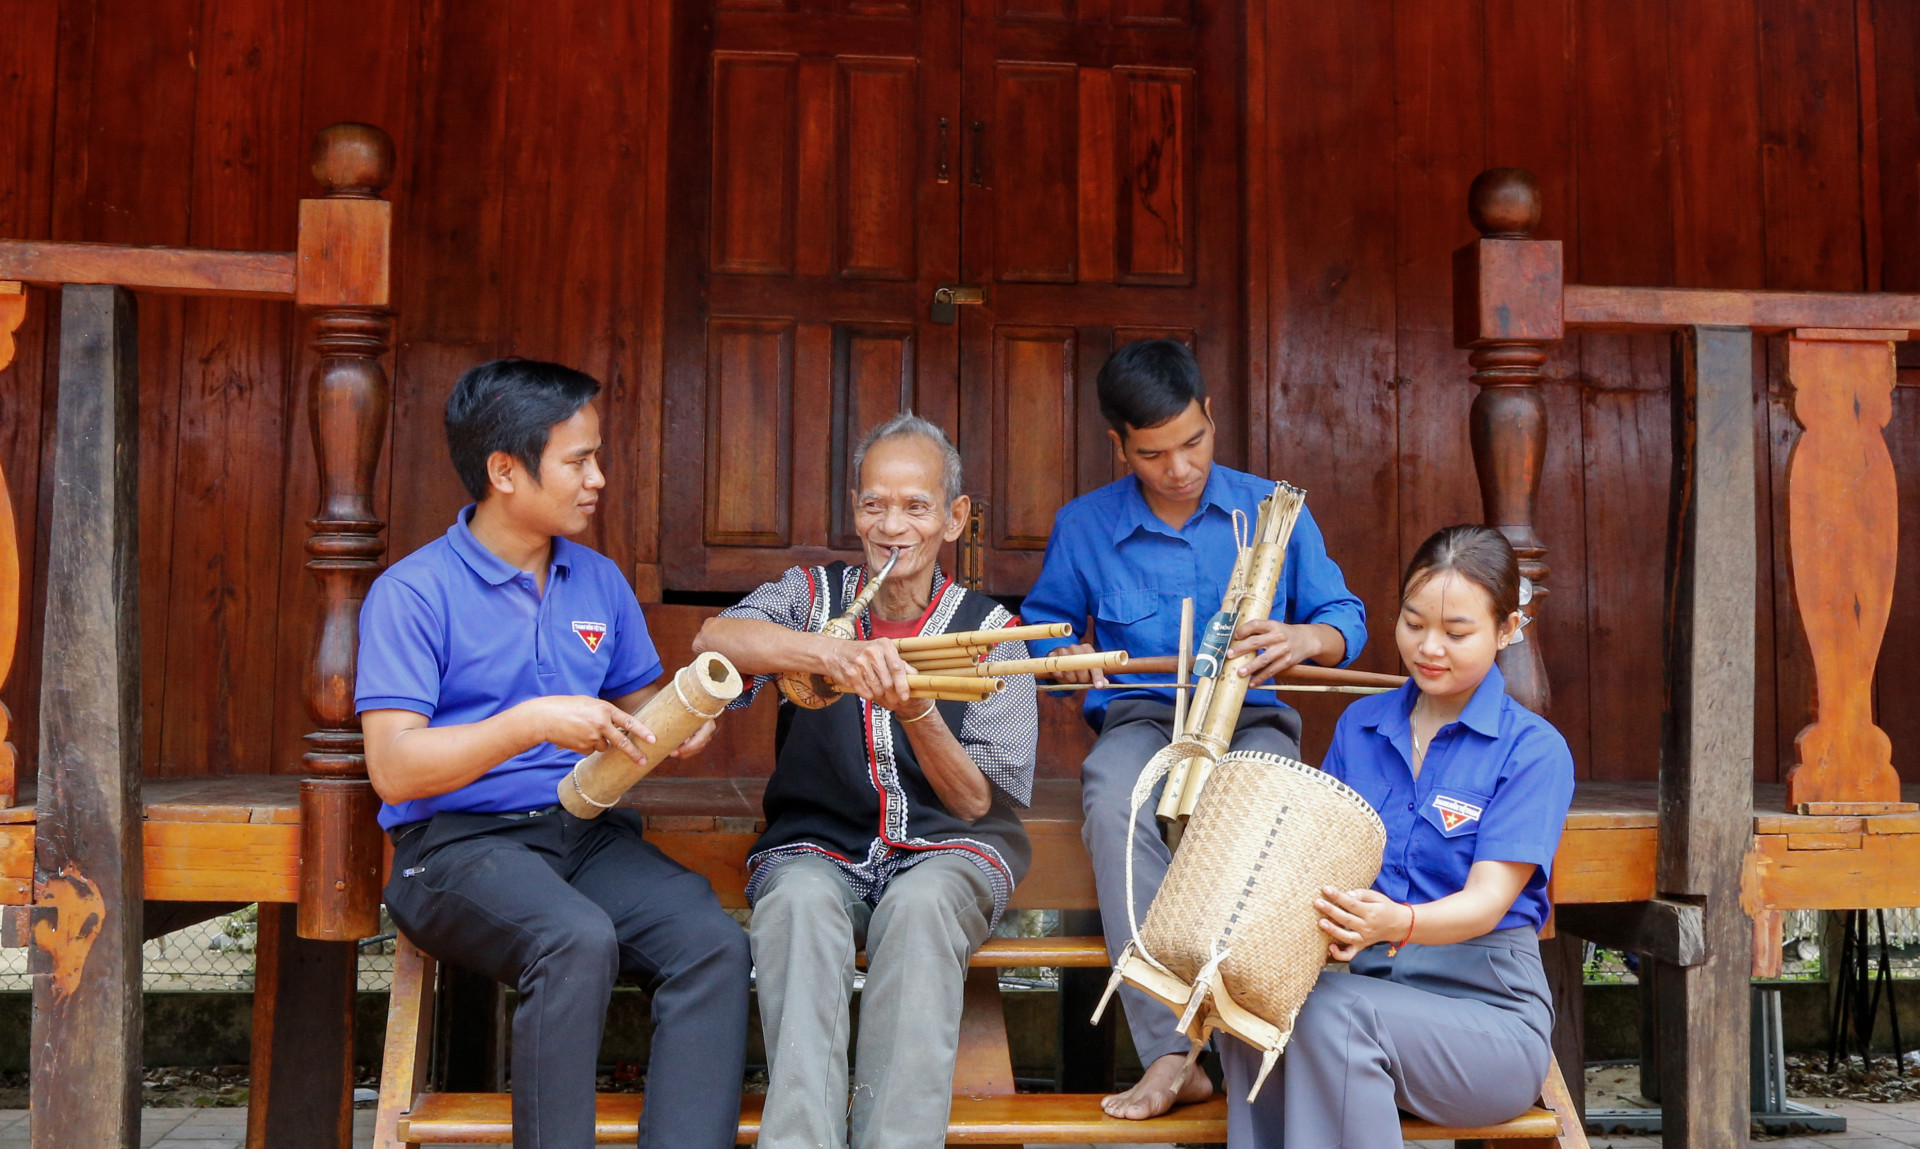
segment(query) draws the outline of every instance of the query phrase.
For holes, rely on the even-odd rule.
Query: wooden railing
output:
[[[1675,949],[1648,954],[1661,1025],[1657,1051],[1668,1144],[1717,1144],[1747,1128],[1749,989],[1754,937],[1748,856],[1754,845],[1753,782],[1755,612],[1758,590],[1753,395],[1755,335],[1772,339],[1768,360],[1789,392],[1802,433],[1788,464],[1785,500],[1793,599],[1814,664],[1813,720],[1796,738],[1797,759],[1787,778],[1787,811],[1794,814],[1879,816],[1905,812],[1888,736],[1873,723],[1871,688],[1891,604],[1897,537],[1896,484],[1882,429],[1890,419],[1896,343],[1920,328],[1920,296],[1565,285],[1560,242],[1533,238],[1541,201],[1532,175],[1519,169],[1493,169],[1475,179],[1468,208],[1481,237],[1455,254],[1455,339],[1476,371],[1471,433],[1487,519],[1510,538],[1533,585],[1528,614],[1544,609],[1547,546],[1535,531],[1535,502],[1549,430],[1539,388],[1548,345],[1571,331],[1666,332],[1673,336],[1672,477],[1668,539],[1657,899],[1639,906],[1639,921],[1666,922],[1663,936],[1700,938],[1684,960]],[[1551,695],[1536,626],[1501,656],[1513,695],[1543,714]],[[1908,903],[1920,903],[1920,873],[1915,873]]]
[[[357,940],[378,932],[381,845],[353,699],[358,610],[385,548],[372,500],[376,467],[387,430],[388,380],[380,359],[390,350],[391,206],[378,197],[394,172],[393,146],[384,132],[363,124],[340,124],[317,134],[312,170],[325,195],[301,201],[295,252],[240,252],[0,239],[0,369],[8,365],[32,284],[61,288],[59,383],[44,633],[30,935],[34,947],[33,1144],[135,1145],[139,1143],[141,946],[143,915],[139,625],[137,291],[291,301],[311,321],[310,427],[322,491],[306,547],[321,601],[303,694],[314,725],[302,765],[298,906],[261,905],[250,1143],[351,1139],[351,1043]],[[0,683],[10,669],[19,633],[19,557],[9,501],[0,498]],[[12,748],[0,749],[0,809],[14,805],[18,788]],[[336,1051],[331,1063],[300,1063],[312,1048]],[[0,741],[9,721],[0,708]]]

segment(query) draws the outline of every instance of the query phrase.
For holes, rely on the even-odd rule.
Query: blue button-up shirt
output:
[[[1151,510],[1136,478],[1131,475],[1074,500],[1058,511],[1040,576],[1022,606],[1023,622],[1069,622],[1078,631],[1093,618],[1093,643],[1101,650],[1124,650],[1142,657],[1177,653],[1182,598],[1195,599],[1196,639],[1225,596],[1237,555],[1231,514],[1237,509],[1255,523],[1260,501],[1273,493],[1273,482],[1214,463],[1196,512],[1176,531]],[[1303,508],[1288,545],[1272,615],[1290,624],[1325,623],[1340,631],[1345,640],[1344,666],[1360,653],[1366,639],[1364,604],[1347,588],[1340,569],[1327,555],[1324,539],[1310,512]],[[1167,688],[1088,691],[1084,714],[1097,729],[1110,703],[1123,698],[1152,698],[1171,703],[1173,692]],[[1030,642],[1036,655],[1050,653],[1078,638]],[[1273,692],[1250,692],[1245,705],[1282,705]],[[1140,676],[1109,674],[1109,681],[1124,682]]]
[[[1462,890],[1474,861],[1530,862],[1538,867],[1497,928],[1542,927],[1548,914],[1547,882],[1575,787],[1573,761],[1566,740],[1553,726],[1506,694],[1502,672],[1493,667],[1457,720],[1441,727],[1428,747],[1418,779],[1413,776],[1410,717],[1419,689],[1410,681],[1394,692],[1362,698],[1349,705],[1338,724],[1323,769],[1362,795],[1382,817],[1388,834],[1383,869],[1373,888],[1395,901],[1423,904]]]
[[[372,585],[361,611],[356,710],[405,709],[427,716],[431,727],[479,722],[530,698],[551,695],[585,695],[616,700],[658,679],[663,670],[632,590],[614,563],[596,551],[555,537],[544,595],[532,574],[519,570],[485,548],[470,532],[471,507],[462,511],[445,535],[392,565]],[[497,765],[476,780],[447,794],[382,806],[378,819],[384,828],[425,819],[439,811],[508,812],[543,808],[555,804],[558,784],[580,755],[544,742]]]

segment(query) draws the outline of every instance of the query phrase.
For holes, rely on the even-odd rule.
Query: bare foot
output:
[[[1126,1091],[1105,1097],[1101,1106],[1109,1116],[1131,1120],[1144,1120],[1164,1114],[1176,1104],[1188,1104],[1205,1100],[1212,1095],[1213,1086],[1206,1073],[1196,1064],[1176,1092],[1174,1085],[1186,1063],[1186,1056],[1169,1054],[1159,1058],[1148,1067],[1139,1082]]]

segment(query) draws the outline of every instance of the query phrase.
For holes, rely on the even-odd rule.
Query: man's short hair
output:
[[[1097,391],[1101,413],[1124,441],[1130,428],[1143,429],[1159,426],[1184,412],[1192,402],[1206,400],[1205,384],[1195,356],[1185,344],[1168,338],[1133,342],[1111,353],[1097,375]]]
[[[553,426],[568,420],[599,393],[601,384],[587,374],[556,363],[508,357],[473,366],[458,379],[446,405],[445,425],[451,459],[468,494],[476,501],[484,500],[491,488],[486,464],[493,452],[505,452],[522,462],[538,483],[540,464]]]
[[[856,447],[853,456],[852,480],[857,493],[862,477],[865,458],[872,447],[883,440],[909,436],[921,437],[937,448],[942,458],[941,484],[946,505],[949,509],[963,492],[962,457],[939,426],[906,409],[869,431]]]

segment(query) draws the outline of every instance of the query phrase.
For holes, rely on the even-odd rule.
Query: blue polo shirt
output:
[[[1565,739],[1552,725],[1508,696],[1498,666],[1489,672],[1458,719],[1436,732],[1417,781],[1412,774],[1410,715],[1419,690],[1411,681],[1391,693],[1365,697],[1349,705],[1338,724],[1322,769],[1360,793],[1383,818],[1388,836],[1383,869],[1373,888],[1394,900],[1419,905],[1461,891],[1474,861],[1530,862],[1538,867],[1497,928],[1542,927],[1548,914],[1547,882],[1575,787],[1573,761]]]
[[[663,672],[633,591],[611,559],[565,539],[555,537],[544,596],[533,578],[492,553],[473,536],[468,524],[474,507],[463,509],[445,535],[394,564],[373,582],[361,611],[356,693],[356,710],[405,709],[427,716],[431,727],[482,721],[530,698],[552,695],[584,695],[615,700],[653,682]],[[438,796],[382,806],[378,819],[383,829],[425,819],[440,811],[508,812],[553,806],[559,781],[581,756],[547,742],[499,764],[468,785]]]
[[[1195,599],[1196,639],[1223,601],[1237,556],[1231,513],[1238,509],[1255,523],[1260,501],[1273,493],[1273,482],[1214,463],[1195,512],[1177,532],[1151,511],[1136,477],[1131,475],[1069,502],[1057,514],[1040,575],[1020,610],[1026,623],[1068,622],[1079,632],[1092,617],[1094,644],[1101,650],[1124,650],[1142,657],[1177,653],[1182,598]],[[1303,508],[1288,545],[1272,615],[1290,624],[1325,623],[1340,631],[1346,640],[1344,666],[1360,653],[1367,638],[1364,605],[1347,587],[1339,567],[1328,557],[1323,536],[1310,511]],[[1172,690],[1136,688],[1086,692],[1085,716],[1097,730],[1109,704],[1124,698],[1152,698],[1171,704]],[[1036,657],[1080,640],[1073,637],[1028,643]],[[1250,692],[1247,706],[1283,705],[1274,692]],[[1124,682],[1141,676],[1109,673],[1109,682]]]

